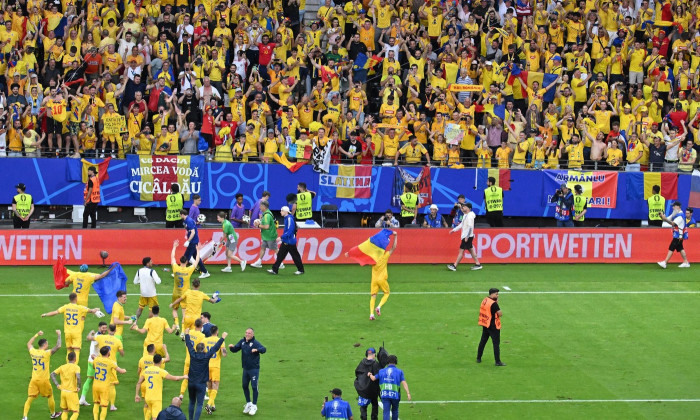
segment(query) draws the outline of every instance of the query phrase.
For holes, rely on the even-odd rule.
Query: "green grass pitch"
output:
[[[334,387],[341,388],[359,420],[353,383],[354,369],[367,347],[385,344],[390,352],[398,355],[399,367],[404,369],[415,403],[401,403],[401,419],[530,418],[625,419],[700,418],[700,377],[697,373],[697,344],[700,339],[700,292],[695,268],[662,270],[657,265],[566,265],[486,265],[483,271],[472,272],[463,264],[455,274],[441,265],[389,265],[391,296],[378,321],[368,321],[370,268],[355,266],[308,266],[304,276],[294,276],[291,265],[275,277],[254,268],[228,274],[220,273],[218,265],[211,267],[213,276],[203,281],[203,292],[222,291],[222,303],[204,305],[213,315],[213,322],[230,334],[228,342],[239,340],[247,326],[256,328],[256,336],[268,349],[262,361],[257,419],[318,419],[323,398]],[[12,268],[0,268],[3,285],[0,298],[0,315],[3,320],[0,398],[4,419],[20,419],[32,368],[24,344],[40,328],[54,345],[54,330],[63,328],[60,317],[41,319],[40,314],[57,308],[67,301],[68,289],[55,291],[50,267]],[[503,311],[502,358],[508,367],[494,367],[491,343],[487,346],[482,365],[474,362],[481,330],[476,324],[479,303],[490,286],[501,288],[500,304]],[[126,355],[118,364],[127,369],[117,389],[117,411],[109,414],[107,419],[142,419],[141,405],[134,402],[135,374],[144,336],[126,330],[124,339]],[[246,418],[240,382],[240,354],[230,354],[222,363],[222,381],[213,418],[226,419]],[[183,343],[173,335],[165,337],[173,360],[165,368],[180,376],[185,350]],[[159,290],[165,317],[172,320],[168,308],[173,279],[158,268],[163,283]],[[132,282],[136,267],[125,267],[129,278],[127,315],[136,311],[139,290]],[[48,418],[46,399],[38,398],[31,408],[29,419]],[[168,382],[163,393],[166,404],[179,391],[179,383]],[[65,361],[64,348],[52,358],[52,370]],[[85,373],[88,343],[84,343],[79,365]],[[92,419],[92,407],[82,407],[80,419]],[[89,315],[84,334],[96,327],[97,319]],[[92,296],[90,306],[99,306],[99,298]],[[59,391],[53,392],[58,406]]]

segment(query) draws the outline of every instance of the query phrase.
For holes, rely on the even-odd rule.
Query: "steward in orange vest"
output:
[[[483,299],[480,309],[478,324],[482,326],[482,336],[478,348],[477,359],[477,363],[481,363],[481,360],[484,350],[489,338],[491,338],[494,350],[495,366],[505,366],[500,359],[500,338],[501,320],[502,312],[497,302],[498,298],[499,290],[493,287],[489,291],[489,296]]]
[[[100,183],[97,174],[97,170],[94,166],[88,167],[88,176],[89,180],[86,184],[84,191],[84,204],[85,206],[83,214],[83,228],[88,228],[88,220],[91,219],[91,227],[96,229],[96,224],[97,208],[101,198],[100,195]]]

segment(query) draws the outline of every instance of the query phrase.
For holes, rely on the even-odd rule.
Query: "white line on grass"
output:
[[[700,294],[700,290],[688,291],[669,291],[664,291],[523,291],[509,292],[506,294],[540,294],[544,295],[553,294],[573,294],[577,295],[596,294]],[[221,292],[219,296],[305,296],[328,295],[364,295],[369,294],[366,292]],[[443,295],[466,294],[474,294],[481,295],[485,293],[484,291],[419,291],[417,292],[392,292],[392,295]],[[0,294],[0,298],[29,297],[60,297],[65,294],[59,292],[54,294]],[[158,296],[171,296],[171,293],[159,293]],[[130,293],[129,296],[138,296],[138,294]],[[90,294],[90,296],[97,296],[97,294]]]
[[[700,399],[557,399],[555,400],[455,400],[433,401],[401,401],[402,404],[494,404],[531,404],[568,403],[684,403],[689,402],[693,403],[700,402]]]

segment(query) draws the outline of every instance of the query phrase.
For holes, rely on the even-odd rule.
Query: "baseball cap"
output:
[[[288,206],[285,206],[281,207],[280,211],[290,212],[290,210]]]
[[[268,129],[267,132],[268,134],[273,133],[274,133],[274,130],[272,129]]]
[[[371,347],[366,350],[366,354],[373,353],[371,354],[376,354],[376,349]]]
[[[430,207],[431,211],[433,209],[438,210],[438,206],[436,204],[432,204]]]
[[[648,112],[648,108],[646,106],[642,106],[639,110],[641,111],[639,112]]]
[[[329,392],[334,395],[342,396],[342,392],[339,388],[335,388],[330,391]]]
[[[15,186],[15,190],[16,189],[26,190],[26,185],[23,183],[19,183]]]
[[[555,61],[560,61],[562,60],[560,55],[556,54],[558,55],[555,55],[551,58]]]
[[[562,188],[567,188],[568,190],[568,187],[566,183],[563,183],[559,186]]]
[[[583,190],[582,186],[578,184],[574,186],[574,190],[577,192],[581,193]]]
[[[491,61],[487,61],[484,63],[487,67],[488,66],[492,65],[492,62]]]

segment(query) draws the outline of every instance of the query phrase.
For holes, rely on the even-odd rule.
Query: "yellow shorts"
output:
[[[40,395],[44,397],[52,397],[52,387],[49,379],[32,379],[29,384],[28,389],[28,396],[35,396]]]
[[[138,305],[142,310],[145,306],[151,308],[155,306],[159,306],[158,300],[157,296],[153,297],[141,297],[140,296]]]
[[[66,347],[69,348],[75,348],[80,349],[82,345],[82,334],[73,332],[71,333],[66,333],[65,335],[65,339]]]
[[[146,400],[145,402],[151,414],[151,418],[156,418],[161,411],[162,409],[162,400]]]
[[[213,382],[219,382],[220,380],[220,368],[218,367],[209,367],[209,380]]]
[[[174,307],[171,308],[175,309],[182,308],[183,310],[186,308],[186,304],[185,304],[182,302],[179,303],[172,306]],[[173,294],[171,303],[172,302],[174,302],[182,296]]]
[[[380,289],[385,293],[389,293],[390,291],[389,285],[388,282],[388,278],[379,279],[375,279],[373,276],[371,283],[371,289],[370,294],[375,295],[373,294],[377,294]]]
[[[65,411],[79,412],[79,399],[78,392],[72,392],[62,391],[61,394],[60,408]]]
[[[109,402],[110,386],[108,385],[101,385],[95,386],[95,382],[93,382],[93,404],[99,404],[102,406],[108,406]]]

